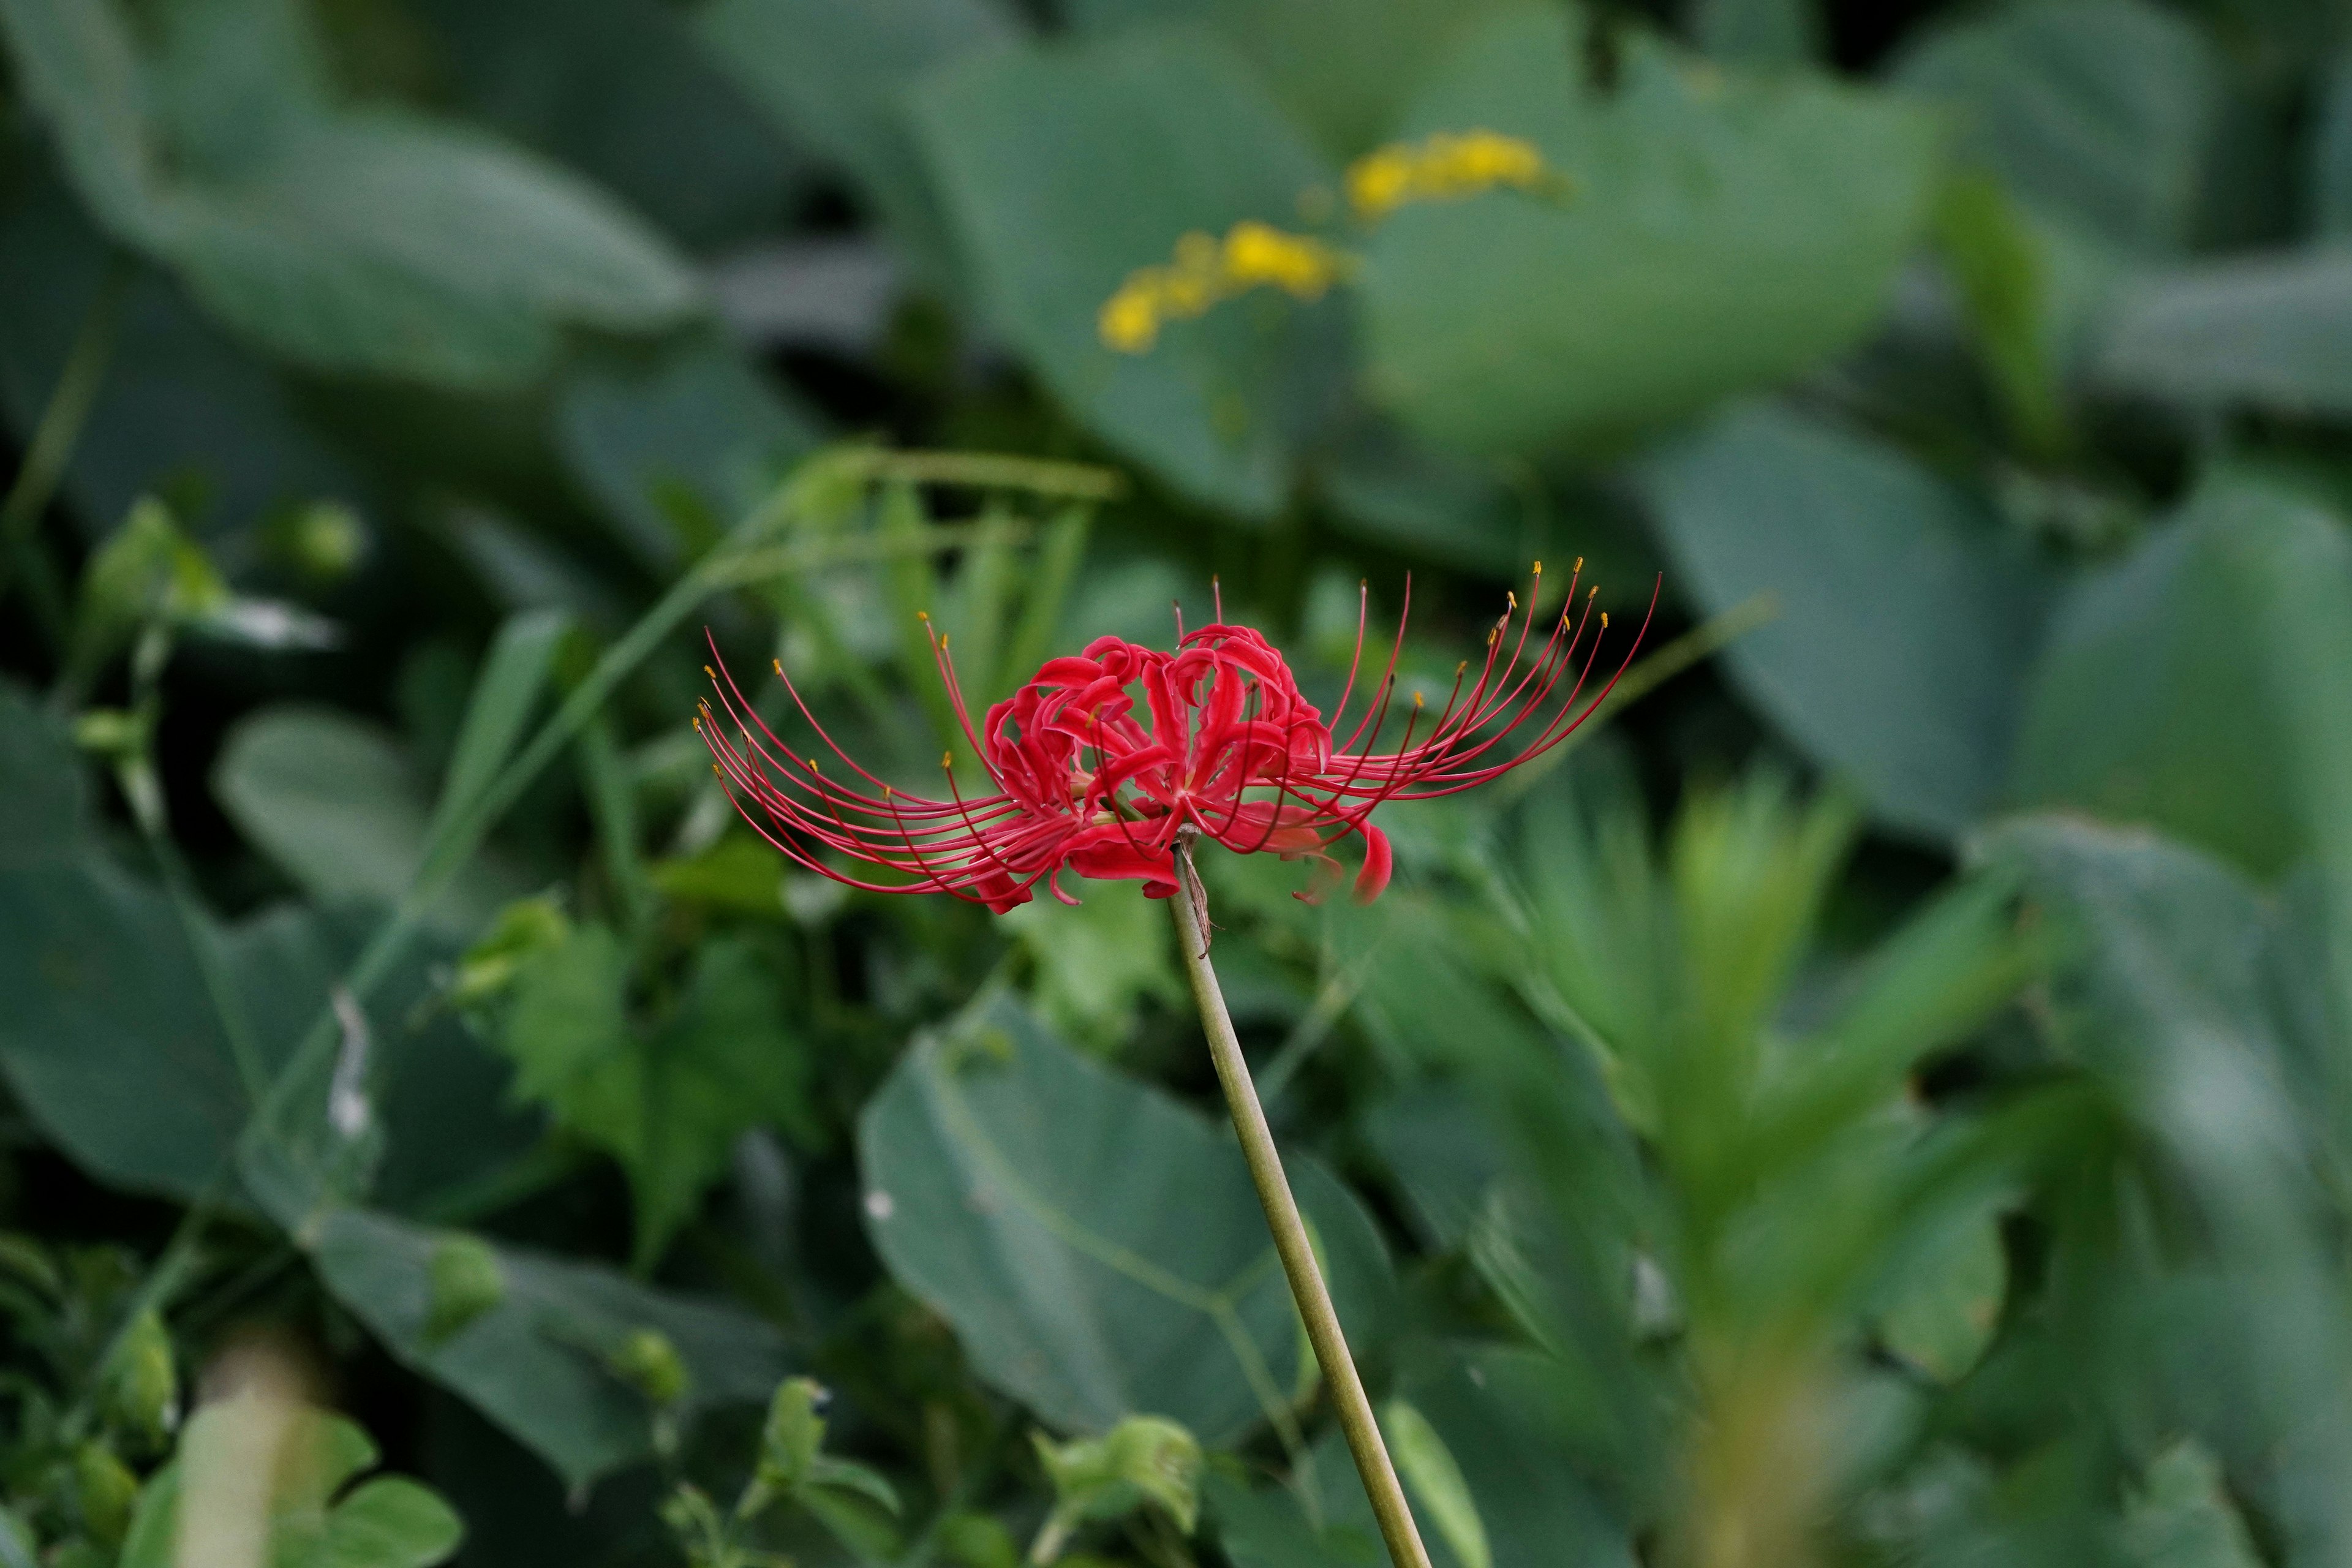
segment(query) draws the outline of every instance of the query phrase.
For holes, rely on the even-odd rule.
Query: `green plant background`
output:
[[[1011,913],[853,892],[796,870],[735,820],[689,725],[713,647],[741,672],[780,658],[845,749],[918,788],[957,737],[916,613],[932,616],[980,702],[1097,634],[1160,643],[1213,605],[1272,634],[1327,704],[1347,674],[1362,584],[1378,629],[1412,595],[1400,679],[1440,695],[1532,561],[1581,561],[1620,632],[1658,605],[1622,695],[1555,758],[1471,796],[1383,809],[1399,871],[1376,905],[1300,903],[1304,868],[1213,855],[1216,958],[1344,1316],[1440,1565],[2342,1564],[2352,1551],[2352,20],[2328,0],[0,0],[0,406],[13,462],[0,539],[0,1565],[163,1565],[244,1406],[215,1396],[253,1342],[304,1367],[316,1467],[261,1495],[264,1555],[350,1567],[804,1563],[1360,1565],[1378,1547],[1217,1102],[1162,910],[1121,883]],[[1095,316],[1129,272],[1244,219],[1315,233],[1353,258],[1321,300],[1257,292],[1116,354]],[[1356,224],[1338,198],[1349,162],[1386,142],[1476,128],[1527,139],[1565,194],[1493,191]]]

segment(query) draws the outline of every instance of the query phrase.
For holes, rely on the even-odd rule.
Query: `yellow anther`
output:
[[[1507,592],[1507,603],[1510,612],[1515,613],[1517,607],[1515,592]]]
[[[717,679],[715,671],[710,665],[706,664],[703,666],[707,677],[715,680]]]
[[[692,721],[692,727],[698,733],[702,730],[702,719],[698,714]]]
[[[715,776],[719,777],[723,780],[724,775],[719,764],[714,762],[711,765],[711,769]]]
[[[940,637],[940,647],[943,653],[948,650],[951,635],[944,634]]]
[[[952,755],[951,751],[943,752],[942,761],[942,769],[952,769]]]
[[[781,678],[784,675],[780,658],[772,659],[772,665],[776,674]]]
[[[1423,694],[1417,690],[1413,696],[1413,707],[1418,710],[1423,708]]]
[[[930,618],[927,611],[919,610],[917,613],[918,620],[929,624]]]
[[[1466,670],[1466,660],[1458,662],[1456,673],[1457,679],[1464,675]]]
[[[1605,631],[1609,624],[1609,616],[1607,612],[1602,612],[1600,618],[1601,629]]]
[[[1540,559],[1534,562],[1532,570],[1533,575],[1540,577],[1543,568]]]
[[[1575,560],[1573,570],[1577,572],[1580,573],[1584,563],[1584,558],[1580,555]]]

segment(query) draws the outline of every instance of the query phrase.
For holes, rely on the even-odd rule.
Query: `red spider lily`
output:
[[[1344,740],[1336,739],[1363,669],[1364,609],[1347,684],[1330,721],[1305,699],[1281,654],[1253,628],[1219,623],[1181,635],[1172,654],[1106,636],[1076,656],[1054,658],[974,730],[943,636],[931,634],[936,663],[960,723],[988,776],[988,792],[965,795],[947,758],[948,799],[915,797],[883,783],[839,749],[777,663],[793,704],[851,777],[839,780],[776,736],[721,666],[710,672],[726,723],[705,703],[698,724],[738,811],[774,847],[803,868],[869,891],[949,893],[1001,912],[1031,900],[1041,879],[1061,902],[1076,903],[1058,877],[1142,880],[1147,897],[1168,898],[1177,888],[1171,851],[1187,829],[1241,853],[1266,851],[1337,868],[1328,850],[1350,834],[1365,842],[1355,891],[1367,902],[1385,888],[1392,863],[1387,837],[1370,817],[1382,802],[1446,796],[1488,781],[1557,747],[1609,695],[1648,626],[1648,614],[1601,690],[1584,696],[1608,624],[1587,592],[1580,607],[1572,577],[1567,604],[1532,652],[1538,593],[1510,606],[1489,634],[1480,675],[1467,683],[1467,663],[1458,666],[1452,694],[1433,721],[1416,693],[1393,750],[1377,749],[1391,724],[1403,616],[1381,674]],[[889,875],[869,881],[828,865],[824,850]]]

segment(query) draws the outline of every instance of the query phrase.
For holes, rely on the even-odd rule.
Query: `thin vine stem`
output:
[[[131,279],[131,264],[117,254],[106,272],[79,329],[16,476],[0,505],[0,599],[6,597],[11,570],[22,565],[36,614],[53,636],[63,636],[63,596],[47,559],[39,552],[35,529],[56,490],[100,392],[112,359],[123,300]]]
[[[1394,1568],[1430,1568],[1430,1561],[1350,1352],[1253,1081],[1210,959],[1206,897],[1192,858],[1192,837],[1181,833],[1173,853],[1180,888],[1170,902],[1176,921],[1180,950],[1203,1023],[1214,1067],[1281,1263]]]

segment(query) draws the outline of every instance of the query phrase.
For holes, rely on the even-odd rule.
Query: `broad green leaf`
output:
[[[403,111],[347,110],[331,103],[304,15],[278,0],[182,0],[145,52],[111,0],[10,0],[0,14],[35,107],[58,134],[68,173],[100,223],[118,240],[178,270],[197,300],[245,336],[318,370],[384,374],[471,387],[517,384],[545,368],[568,324],[634,331],[669,323],[694,306],[694,281],[659,239],[579,179],[482,134]]]
[[[1345,159],[1365,152],[1389,132],[1412,91],[1459,36],[1488,16],[1524,4],[1526,0],[1075,0],[1068,9],[1078,27],[1100,33],[1141,22],[1192,21],[1212,27],[1252,66],[1292,117],[1332,157]]]
[[[1885,825],[1929,841],[1957,835],[1995,801],[2002,783],[2045,594],[2037,574],[2003,540],[1990,509],[1891,449],[1774,408],[1735,410],[1643,462],[1639,478],[1657,528],[1678,569],[1671,577],[1711,614],[1769,594],[1778,612],[1774,621],[1736,641],[1723,655],[1740,687],[1820,763],[1858,784]]]
[[[23,1106],[70,1157],[102,1181],[190,1200],[220,1171],[250,1107],[235,1050],[192,942],[205,942],[229,987],[226,1000],[250,1039],[257,1069],[274,1073],[320,1008],[361,942],[357,923],[283,906],[225,928],[201,917],[193,935],[163,892],[117,865],[73,825],[39,857],[0,862],[0,988],[18,1002],[0,1021],[0,1067]],[[429,949],[422,961],[402,966],[381,989],[371,1022],[377,1055],[360,1084],[377,1123],[415,1134],[399,1138],[376,1177],[387,1202],[414,1203],[509,1155],[530,1130],[497,1109],[499,1066],[450,1017],[419,1006],[428,993],[427,967],[442,956]],[[8,740],[0,751],[30,761],[37,751]]]
[[[15,999],[0,1018],[0,1063],[19,1102],[74,1161],[103,1182],[193,1200],[224,1161],[249,1108],[227,1037],[213,1008],[186,931],[164,897],[87,846],[0,870],[0,992]],[[218,958],[231,963],[233,942],[206,931]],[[281,1059],[284,1042],[274,1042],[264,1067]]]
[[[501,132],[593,178],[695,250],[767,237],[804,194],[812,175],[807,162],[695,44],[689,14],[655,0],[510,0],[488,6],[463,0],[425,0],[415,8],[434,26],[459,100]]]
[[[2178,250],[2189,237],[2206,144],[2223,87],[2216,52],[2189,20],[2141,0],[2080,0],[2076,4],[2020,6],[1972,14],[1933,33],[1906,53],[1892,72],[1895,81],[1948,104],[1958,119],[1962,157],[1993,170],[2032,205],[2129,252]]]
[[[1533,498],[1504,482],[1499,464],[1488,465],[1429,449],[1385,424],[1366,424],[1352,429],[1318,458],[1315,473],[1316,490],[1329,509],[1333,526],[1355,539],[1514,581],[1536,560],[1560,554]]]
[[[1188,231],[1220,235],[1243,219],[1295,228],[1299,195],[1331,176],[1231,51],[1208,34],[1142,30],[1071,48],[1005,50],[972,58],[927,77],[912,97],[918,136],[989,313],[1075,416],[1195,500],[1245,517],[1265,518],[1285,503],[1307,427],[1331,395],[1342,322],[1332,300],[1308,306],[1263,290],[1217,308],[1202,320],[1171,323],[1147,354],[1118,353],[1099,341],[1097,312],[1134,268],[1164,263]]]
[[[1075,908],[1041,898],[1002,917],[1035,967],[1031,996],[1043,1020],[1063,1037],[1097,1052],[1114,1052],[1132,1029],[1140,1003],[1181,1006],[1187,995],[1176,971],[1172,924],[1164,903],[1143,899],[1139,888],[1110,883],[1087,883],[1077,889],[1083,901]]]
[[[1424,1079],[1411,1084],[1402,1093],[1374,1107],[1364,1119],[1363,1132],[1405,1199],[1406,1214],[1422,1238],[1433,1247],[1449,1248],[1464,1245],[1507,1164],[1494,1125],[1469,1092],[1444,1080]]]
[[[1455,1470],[1461,1494],[1443,1506],[1470,1510],[1465,1518],[1449,1521],[1422,1489],[1408,1492],[1435,1568],[1481,1568],[1474,1553],[1482,1541],[1495,1563],[1571,1563],[1594,1568],[1630,1568],[1634,1560],[1628,1531],[1581,1473],[1548,1402],[1559,1387],[1558,1364],[1533,1352],[1511,1346],[1427,1346],[1406,1365],[1399,1391]],[[1317,1446],[1312,1483],[1320,1496],[1327,1536],[1350,1529],[1369,1531],[1373,1521],[1360,1485],[1336,1431]]]
[[[465,1530],[450,1506],[428,1488],[402,1477],[378,1476],[344,1489],[354,1476],[376,1466],[377,1447],[360,1428],[343,1417],[248,1391],[205,1405],[189,1421],[173,1460],[156,1474],[143,1491],[122,1556],[123,1568],[164,1568],[206,1552],[202,1542],[217,1552],[233,1552],[241,1539],[263,1548],[265,1568],[429,1568],[456,1552]],[[255,1468],[272,1484],[252,1485]]]
[[[1555,200],[1507,192],[1412,207],[1391,217],[1367,243],[1360,285],[1370,395],[1424,437],[1465,449],[1504,453],[1546,443],[1604,443],[1693,412],[1727,393],[1789,376],[1859,338],[1880,315],[1896,268],[1928,213],[1935,141],[1928,118],[1885,95],[1818,82],[1740,80],[1639,37],[1626,40],[1613,91],[1582,82],[1576,30],[1563,16],[1528,9],[1480,28],[1417,100],[1403,127],[1411,136],[1481,127],[1531,140],[1570,189]]]
[[[1386,1560],[1379,1536],[1369,1521],[1321,1531],[1306,1516],[1296,1495],[1284,1486],[1273,1483],[1254,1489],[1213,1467],[1204,1477],[1203,1497],[1219,1544],[1235,1568],[1371,1568]]]
[[[2116,821],[2151,823],[2268,876],[2318,847],[2314,831],[2342,816],[2345,791],[2316,747],[2352,736],[2352,701],[2334,660],[2343,627],[2352,624],[2352,541],[2340,520],[2276,488],[2221,479],[2198,492],[2176,521],[2148,537],[2129,558],[2084,581],[2055,616],[2029,689],[2010,791],[2022,804],[2083,806]]]
[[[739,940],[711,939],[699,949],[685,987],[663,1016],[643,1029],[633,1026],[625,1007],[628,964],[618,941],[604,927],[587,926],[523,966],[501,1044],[518,1066],[515,1095],[549,1105],[558,1122],[617,1158],[628,1173],[636,1215],[634,1254],[640,1267],[649,1267],[725,1170],[737,1137],[754,1127],[784,1123],[804,1138],[814,1136],[808,1100],[809,1057],[787,1025],[783,996],[761,953]]]
[[[928,68],[1013,42],[1022,33],[1012,8],[991,0],[718,0],[696,18],[702,41],[714,61],[787,131],[852,176],[913,260],[936,282],[950,275],[952,249],[935,190],[907,125],[902,100],[910,85]]]
[[[2307,417],[2341,417],[2352,410],[2352,253],[2339,247],[2233,258],[2157,274],[2121,292],[2101,331],[2091,372],[2105,385],[2207,412],[2248,407]]]
[[[91,533],[114,526],[141,494],[166,494],[198,539],[215,540],[229,528],[243,528],[279,504],[331,496],[354,504],[371,499],[371,490],[304,421],[299,398],[270,370],[235,346],[193,309],[166,274],[139,268],[123,295],[108,371],[66,471],[64,491]],[[20,307],[0,319],[0,400],[21,439],[30,437],[107,272],[110,242],[91,226],[51,170],[27,169],[27,186],[0,216],[0,286]]]
[[[2323,236],[2336,239],[2352,233],[2352,54],[2341,54],[2322,71],[2315,124],[2312,130],[2308,202],[2314,227]]]
[[[403,896],[425,858],[431,821],[423,787],[394,737],[374,724],[325,707],[289,704],[264,710],[238,722],[225,743],[214,773],[215,795],[233,822],[304,890],[323,900],[366,899],[390,903]],[[529,890],[520,877],[493,859],[477,857],[436,905],[436,919],[456,931],[468,931],[487,923],[498,908]]]
[[[1000,999],[916,1046],[862,1114],[858,1141],[868,1230],[893,1277],[950,1321],[982,1377],[1067,1432],[1107,1432],[1129,1415],[1164,1415],[1213,1443],[1230,1439],[1288,1404],[1305,1352],[1289,1297],[1239,1152],[1223,1128],[1154,1089],[1112,1073],[1051,1039],[1014,1005]],[[1360,1354],[1377,1343],[1389,1279],[1385,1251],[1360,1205],[1316,1162],[1294,1156],[1286,1165],[1318,1239],[1333,1294]]]
[[[90,805],[84,765],[63,720],[45,710],[16,683],[0,679],[0,867],[70,852],[89,832]]]
[[[1695,42],[1709,58],[1732,67],[1783,68],[1802,66],[1819,58],[1823,46],[1822,25],[1818,0],[1701,0],[1693,9],[1691,26]]]
[[[716,1407],[763,1402],[787,1371],[781,1343],[770,1329],[739,1312],[646,1288],[606,1268],[507,1247],[494,1247],[503,1288],[498,1301],[451,1331],[436,1324],[433,1261],[447,1236],[382,1214],[340,1208],[322,1217],[310,1253],[327,1289],[405,1364],[457,1394],[551,1466],[569,1487],[581,1487],[652,1453],[652,1428],[647,1401],[612,1365],[629,1336],[651,1330],[674,1346],[687,1373],[679,1419]]]
[[[722,343],[698,341],[646,374],[588,369],[566,380],[556,409],[556,438],[574,476],[602,507],[641,562],[665,571],[698,553],[775,489],[793,464],[814,449],[819,438],[814,417],[762,377],[741,355]]]

